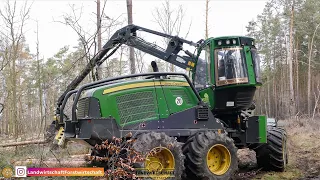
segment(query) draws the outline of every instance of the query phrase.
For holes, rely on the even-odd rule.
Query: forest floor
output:
[[[235,178],[241,180],[247,179],[258,180],[258,179],[267,180],[276,180],[280,179],[289,180],[300,180],[304,179],[313,180],[320,179],[320,119],[311,120],[303,119],[298,120],[294,119],[295,120],[288,120],[281,122],[287,130],[288,138],[289,164],[284,172],[264,172],[256,168],[256,160],[254,151],[247,150],[239,150],[238,155],[240,159],[240,169]],[[81,166],[85,162],[83,154],[89,154],[89,148],[79,143],[72,143],[65,149],[61,149],[58,151],[49,151],[47,145],[32,145],[21,147],[16,147],[0,148],[0,167],[7,164],[16,165],[26,165],[36,167],[52,167],[61,167],[61,165],[67,167],[69,162],[71,166]],[[0,140],[3,144],[5,140]]]
[[[320,180],[320,119],[309,120],[309,119],[293,119],[280,122],[286,129],[288,136],[288,140],[287,145],[289,153],[288,162],[288,166],[284,172],[264,172],[259,170],[254,167],[248,166],[240,171],[237,176],[237,179],[251,179],[256,180],[260,179],[265,180],[278,180],[282,179],[286,180],[301,180],[305,179],[312,180]],[[243,152],[244,156],[240,157],[240,162],[246,159],[251,159],[254,164],[255,152]]]

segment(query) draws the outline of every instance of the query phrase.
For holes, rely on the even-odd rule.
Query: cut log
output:
[[[27,160],[21,161],[17,161],[13,163],[16,166],[26,166],[35,165],[39,165],[42,167],[81,167],[86,166],[87,162],[88,161],[82,160],[73,160],[70,159],[66,160],[60,160],[60,162],[56,160],[42,160],[41,163],[39,159],[29,159]]]
[[[45,140],[35,140],[33,141],[27,141],[15,142],[3,144],[0,144],[0,147],[5,147],[20,146],[24,145],[37,144],[45,144],[49,142]]]
[[[89,154],[84,154],[80,155],[74,155],[70,157],[62,158],[61,159],[51,158],[43,160],[32,158],[27,159],[14,162],[12,163],[16,166],[18,166],[39,165],[39,164],[43,167],[80,167],[87,166],[85,165],[89,162],[86,159],[87,156],[89,156]]]

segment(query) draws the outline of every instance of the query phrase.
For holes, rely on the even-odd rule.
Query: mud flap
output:
[[[75,136],[75,123],[73,123],[69,120],[70,121],[65,121],[65,137],[68,138],[74,138]]]
[[[68,138],[74,138],[85,139],[89,139],[91,138],[92,130],[94,122],[94,119],[93,121],[89,119],[79,119],[79,121],[78,122],[66,121],[65,122],[65,137]],[[76,128],[77,127],[79,128]]]
[[[250,116],[247,122],[248,123],[248,127],[246,131],[246,139],[247,143],[267,143],[267,125],[266,116],[252,116],[251,118]]]

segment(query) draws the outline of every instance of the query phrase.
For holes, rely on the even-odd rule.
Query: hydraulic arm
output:
[[[192,53],[187,50],[183,50],[183,44],[185,43],[195,47],[198,47],[202,41],[196,43],[181,38],[177,36],[173,36],[152,30],[138,26],[134,25],[128,25],[116,31],[107,43],[103,47],[103,49],[95,55],[81,72],[67,87],[65,91],[58,100],[57,105],[56,114],[60,114],[60,107],[65,97],[68,92],[75,89],[94,68],[99,66],[108,58],[113,54],[114,54],[119,47],[124,44],[135,48],[147,53],[181,68],[188,70],[193,70],[195,66],[195,57]],[[170,39],[166,49],[164,49],[156,45],[157,44],[150,43],[137,36],[137,31],[143,31],[152,34]],[[187,56],[183,55],[183,56],[178,55],[179,51],[183,51]],[[108,53],[111,49],[112,51]]]

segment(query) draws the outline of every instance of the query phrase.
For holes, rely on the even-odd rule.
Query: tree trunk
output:
[[[271,94],[270,90],[271,92],[270,88],[271,90],[270,84],[271,86],[270,76],[270,72],[268,72],[267,79],[268,84],[267,85],[267,102],[268,100],[267,107],[267,116],[271,116]]]
[[[101,13],[100,8],[100,0],[97,0],[97,24],[96,22],[97,26],[97,47],[99,53],[101,50],[101,18],[100,11]],[[97,66],[96,72],[97,70],[96,75],[96,79],[99,80],[101,79],[102,69],[104,65],[102,63],[98,68]]]
[[[209,4],[209,0],[206,0],[206,12],[205,10],[206,14],[205,16],[206,16],[205,31],[205,39],[208,39],[208,18]]]
[[[17,86],[16,82],[17,78],[16,65],[16,54],[14,54],[14,56],[12,60],[12,88],[12,102],[13,110],[12,114],[13,116],[12,121],[13,119],[14,135],[17,139],[18,137],[18,126],[17,109]],[[15,51],[14,53],[16,53]]]
[[[299,68],[298,55],[299,55],[297,50],[299,49],[298,38],[296,44],[296,49],[297,49],[295,53],[295,57],[296,69],[296,109],[299,113],[300,110],[299,109],[300,100],[299,93]]]
[[[209,37],[208,33],[209,35],[208,30],[209,32],[208,27],[208,22],[209,24],[208,19],[209,4],[209,1],[211,0],[206,0],[206,9],[205,13],[206,12],[205,16],[206,20],[205,25],[205,39],[207,39],[209,38],[208,35]],[[205,51],[205,60],[207,61],[209,57],[209,53],[208,55],[207,51]]]
[[[61,159],[63,158],[50,158],[43,160],[45,159],[32,159],[30,158],[26,160],[21,160],[13,162],[13,165],[18,166],[35,165],[35,164],[38,165],[45,167],[82,167],[88,165],[89,161],[90,154],[84,154],[80,155],[74,155]]]
[[[102,50],[101,49],[101,22],[100,7],[100,0],[97,0],[97,35],[98,47],[98,51]]]
[[[43,111],[42,107],[43,109],[42,100],[42,90],[41,75],[40,68],[39,51],[39,45],[38,28],[38,21],[37,24],[37,33],[36,50],[37,66],[38,82],[39,101],[40,124],[40,129],[42,129],[43,123]],[[41,133],[41,130],[40,131]],[[39,134],[40,136],[40,133]]]
[[[0,147],[5,147],[20,146],[34,144],[43,144],[48,143],[47,141],[43,140],[35,140],[33,141],[27,141],[17,142],[2,144],[0,144]]]
[[[130,66],[131,74],[135,74],[135,62],[134,53],[134,49],[133,47],[129,47],[129,56]],[[126,1],[127,3],[127,9],[128,19],[128,23],[129,25],[133,23],[132,10],[132,0],[128,0]]]
[[[289,115],[292,116],[295,114],[295,103],[294,99],[293,76],[293,62],[292,64],[293,58],[293,30],[294,12],[294,0],[293,1],[291,12],[291,16],[290,31],[289,43],[290,45],[290,52],[288,57],[289,71],[289,83],[290,95],[290,99],[289,106],[290,106],[289,110]]]
[[[120,47],[120,52],[119,65],[119,74],[121,77],[122,73],[122,59],[123,53],[123,49],[124,48]]]
[[[315,29],[310,43],[309,45],[309,49],[308,66],[308,77],[307,90],[307,94],[308,110],[308,115],[311,115],[311,105],[312,107],[311,102],[312,104],[311,97],[311,64],[313,48],[313,44],[315,35],[318,28],[320,24],[318,24]]]

